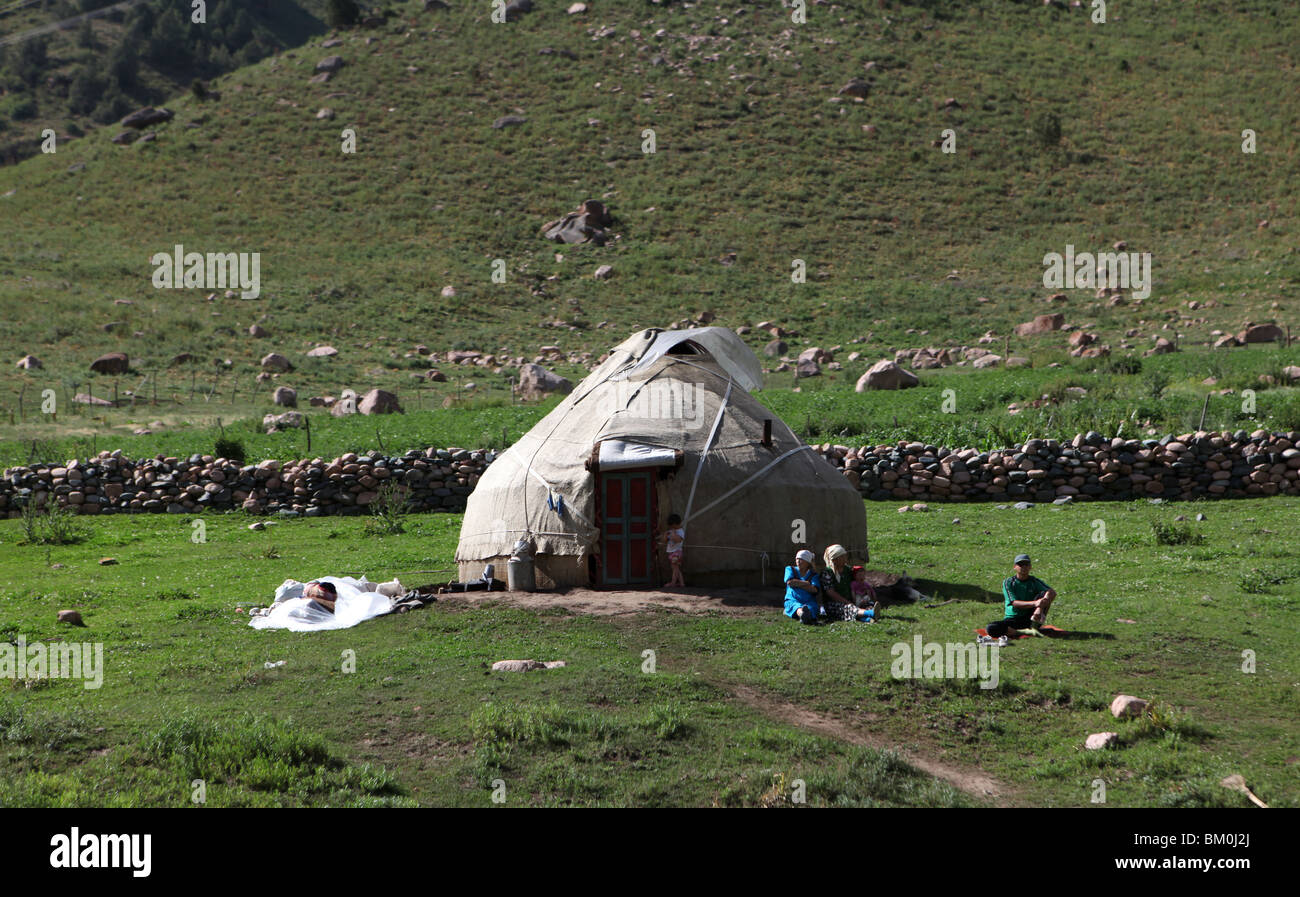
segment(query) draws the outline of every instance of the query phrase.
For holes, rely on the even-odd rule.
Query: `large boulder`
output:
[[[1237,334],[1237,339],[1242,343],[1257,343],[1274,342],[1285,338],[1285,332],[1283,328],[1274,324],[1257,324],[1248,326]]]
[[[319,73],[324,72],[334,73],[344,66],[344,61],[342,57],[337,55],[331,55],[320,60],[315,67],[315,71]]]
[[[1058,330],[1064,325],[1064,315],[1060,313],[1055,313],[1036,316],[1033,321],[1020,324],[1015,327],[1015,333],[1019,336],[1027,336],[1045,333]]]
[[[367,415],[377,414],[404,413],[397,396],[389,391],[375,388],[369,391],[359,400],[357,407],[360,413]]]
[[[1149,705],[1149,701],[1128,695],[1120,694],[1111,702],[1110,709],[1113,716],[1120,719],[1139,717],[1145,713]]]
[[[121,122],[122,126],[137,129],[141,129],[169,121],[174,117],[174,113],[164,107],[145,107],[126,116]]]
[[[521,396],[527,399],[539,399],[556,392],[567,394],[572,391],[573,385],[570,380],[554,373],[535,363],[528,363],[520,366],[519,381],[519,389]]]
[[[765,346],[763,352],[770,357],[779,357],[788,351],[788,345],[784,340],[778,339],[774,339]]]
[[[260,365],[264,371],[285,372],[292,370],[292,365],[286,357],[278,353],[269,353],[261,359]]]
[[[886,359],[878,362],[866,371],[858,380],[855,388],[857,392],[863,392],[869,389],[899,389],[915,387],[919,385],[919,378],[914,374],[902,368],[894,361]]]
[[[796,364],[796,378],[803,378],[812,377],[821,375],[821,369],[819,364],[811,358],[800,358]]]
[[[1171,341],[1162,337],[1157,339],[1153,347],[1143,353],[1144,357],[1147,356],[1172,353],[1177,350],[1175,344]]]
[[[273,395],[274,405],[293,408],[297,406],[297,395],[296,390],[285,386],[281,386],[276,389]]]
[[[107,374],[126,374],[129,369],[129,356],[124,353],[107,353],[94,360],[90,367],[93,372]]]
[[[358,397],[355,391],[348,389],[344,389],[338,398],[333,404],[329,406],[333,416],[340,417],[358,413]]]
[[[614,222],[602,203],[595,200],[587,200],[574,212],[568,213],[562,218],[543,225],[542,231],[546,239],[556,242],[571,243],[581,243],[590,242],[596,245],[604,245],[608,237],[606,230]]]
[[[305,418],[301,412],[291,411],[278,414],[269,414],[265,415],[262,422],[267,433],[273,433],[286,428],[301,428],[306,425]]]

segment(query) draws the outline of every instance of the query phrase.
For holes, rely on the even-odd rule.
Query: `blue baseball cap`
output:
[[[1020,554],[1015,557],[1014,564],[1018,566],[1022,564],[1032,564],[1029,555],[1025,554]]]

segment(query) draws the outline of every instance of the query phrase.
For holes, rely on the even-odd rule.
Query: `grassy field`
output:
[[[335,632],[301,634],[250,631],[236,605],[265,602],[281,580],[352,571],[374,577],[451,567],[459,516],[409,517],[405,534],[375,538],[356,519],[291,521],[250,533],[241,514],[207,518],[206,542],[194,544],[189,518],[114,518],[83,521],[86,542],[63,546],[23,545],[17,520],[0,522],[0,585],[5,639],[102,641],[105,678],[97,691],[68,680],[0,681],[0,803],[7,805],[186,805],[201,778],[210,805],[491,805],[494,788],[510,804],[752,805],[789,803],[798,778],[811,805],[1089,805],[1101,779],[1108,805],[1244,806],[1245,798],[1216,784],[1237,772],[1272,806],[1297,805],[1300,553],[1289,532],[1300,502],[1284,499],[1156,506],[1143,503],[1008,510],[972,506],[904,516],[870,505],[874,561],[885,569],[908,570],[944,607],[894,607],[881,625],[796,626],[772,611],[587,616],[561,598],[541,612],[499,604],[472,609],[445,604]],[[1035,556],[1037,572],[1061,593],[1053,615],[1076,639],[1020,641],[1001,651],[998,687],[986,691],[968,679],[894,679],[891,670],[895,643],[968,641],[973,628],[1001,615],[998,585],[1021,549]],[[1118,723],[1105,708],[1121,691],[1157,701],[1155,719]],[[568,668],[528,675],[491,673],[486,666],[507,656],[568,660]],[[1157,540],[1155,526],[1198,507],[1209,516],[1180,537]],[[1097,731],[1119,731],[1120,748],[1085,752],[1083,738]],[[89,629],[59,627],[56,610],[80,608]],[[643,672],[645,650],[656,652],[656,672]],[[407,583],[434,581],[447,574],[407,575]],[[1245,651],[1254,652],[1255,672],[1243,673]],[[342,672],[347,652],[355,652],[355,672]],[[1103,520],[1106,542],[1093,541]]]

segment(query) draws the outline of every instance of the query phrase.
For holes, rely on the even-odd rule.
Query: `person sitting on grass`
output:
[[[853,574],[848,562],[848,552],[841,544],[832,544],[825,550],[824,557],[826,569],[820,574],[824,601],[824,614],[832,620],[856,620],[862,622],[872,622],[874,615],[859,608],[853,600]]]
[[[851,588],[853,603],[860,608],[874,620],[880,619],[883,608],[878,598],[873,585],[867,580],[865,567],[859,565],[852,568],[852,581]]]
[[[303,596],[308,599],[319,608],[333,614],[338,597],[336,586],[331,582],[312,581],[305,586]]]
[[[784,605],[784,614],[807,625],[816,625],[821,612],[819,600],[820,584],[818,575],[813,568],[815,557],[811,551],[802,550],[797,553],[794,565],[785,567],[784,579],[786,590]]]
[[[989,637],[996,639],[1008,634],[1008,631],[1025,631],[1036,635],[1057,593],[1046,583],[1031,574],[1031,560],[1027,554],[1019,554],[1014,561],[1014,575],[1007,578],[1003,584],[1005,614],[1003,619],[990,623],[986,628]]]

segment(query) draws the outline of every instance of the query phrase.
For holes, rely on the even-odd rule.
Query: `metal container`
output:
[[[509,590],[531,592],[536,590],[534,563],[532,557],[511,557],[507,563],[507,578]]]

